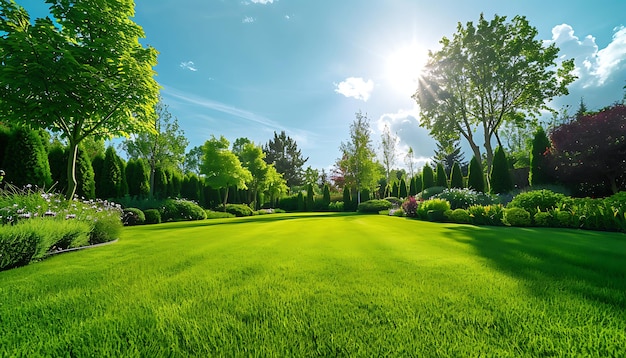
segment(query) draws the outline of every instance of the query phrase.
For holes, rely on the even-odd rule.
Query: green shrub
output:
[[[535,224],[536,225],[542,227],[548,227],[552,226],[552,215],[548,212],[538,212],[534,215],[533,220]]]
[[[297,211],[302,212],[304,212],[306,208],[305,206],[305,202],[304,197],[302,192],[299,192],[297,195]]]
[[[505,210],[503,206],[498,204],[492,204],[494,205],[485,206],[487,222],[485,224],[495,226],[500,226],[504,225],[504,210]]]
[[[48,187],[52,182],[51,172],[45,147],[39,132],[25,127],[19,127],[11,134],[5,151],[4,164],[4,169],[6,173],[4,180],[19,187],[31,184],[40,187]]]
[[[533,215],[539,211],[548,211],[560,206],[560,205],[566,197],[562,194],[557,193],[547,190],[535,190],[521,193],[514,197],[512,201],[506,206],[509,208],[523,208],[532,215]]]
[[[237,217],[253,216],[253,210],[248,206],[244,204],[227,204],[225,210],[225,212],[235,215]]]
[[[434,175],[433,169],[427,164],[425,164],[422,170],[422,185],[423,191],[430,188],[435,186]]]
[[[546,151],[550,148],[551,144],[545,132],[542,127],[539,127],[535,133],[532,142],[532,146],[530,158],[530,163],[529,182],[532,187],[542,184],[548,184],[551,182],[545,155]]]
[[[398,206],[398,207],[402,205],[403,202],[404,201],[396,197],[387,197],[383,199],[389,202],[394,206]]]
[[[436,184],[434,185],[447,188],[448,186],[448,181],[447,174],[444,167],[442,163],[438,163],[436,167]]]
[[[343,212],[344,210],[344,203],[341,201],[334,201],[336,202],[331,202],[329,205],[328,210],[332,212]]]
[[[419,194],[417,196],[418,199],[427,200],[445,191],[448,188],[442,187],[431,187],[424,190]]]
[[[486,225],[488,221],[487,212],[487,210],[484,206],[480,205],[473,205],[469,207],[468,206],[467,210],[472,224],[477,225]]]
[[[517,207],[513,207],[505,210],[504,216],[504,220],[507,225],[514,226],[520,226],[518,227],[529,226],[531,223],[531,217],[530,213],[526,210],[522,208]]]
[[[0,270],[3,270],[25,265],[31,261],[37,252],[38,240],[36,232],[28,228],[28,224],[23,223],[11,226],[4,226],[0,232]]]
[[[146,219],[145,215],[143,211],[137,208],[127,208],[123,210],[123,214],[122,221],[124,226],[130,226],[141,225],[145,223]]]
[[[556,222],[559,227],[561,227],[568,228],[575,227],[575,224],[573,216],[570,212],[566,211],[557,211],[556,214]]]
[[[328,210],[328,207],[331,201],[330,188],[328,184],[326,182],[323,187],[323,195],[321,205],[321,209],[324,210]]]
[[[495,199],[491,195],[470,189],[446,189],[441,193],[434,196],[434,198],[438,198],[447,200],[450,203],[451,209],[466,209],[473,205],[490,205],[494,203]]]
[[[161,216],[159,210],[155,209],[148,209],[144,211],[145,220],[145,224],[157,224],[161,223]]]
[[[207,219],[213,219],[228,218],[232,218],[236,217],[235,215],[228,212],[224,212],[216,211],[206,210],[206,213]]]
[[[450,216],[450,220],[455,223],[462,224],[467,224],[471,223],[471,220],[470,215],[468,211],[463,209],[456,209],[451,212]]]
[[[377,214],[381,211],[385,210],[389,210],[392,206],[391,202],[384,200],[379,200],[373,199],[375,200],[371,200],[358,204],[358,212],[363,213],[373,213]]]
[[[90,244],[98,244],[115,240],[118,238],[123,226],[120,215],[113,213],[96,214],[93,219],[89,241]]]
[[[506,155],[502,147],[498,146],[495,152],[491,171],[490,176],[491,193],[498,194],[510,192],[513,188],[513,184]]]
[[[288,196],[280,198],[278,203],[278,207],[288,212],[293,212],[298,210],[298,196],[296,195],[290,195],[292,196]]]
[[[451,171],[450,182],[450,188],[459,188],[459,189],[463,188],[463,176],[461,168],[459,163],[455,161]]]
[[[446,200],[442,199],[431,199],[423,202],[419,205],[418,209],[418,213],[419,217],[423,219],[427,219],[431,221],[441,221],[444,217],[443,213],[448,210],[450,210],[450,204]]]
[[[160,210],[161,218],[163,222],[172,221],[201,220],[206,219],[206,214],[203,208],[201,208],[197,203],[182,199],[166,199]]]

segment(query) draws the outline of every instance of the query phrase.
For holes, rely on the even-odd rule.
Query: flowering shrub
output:
[[[453,188],[451,189],[446,189],[442,192],[434,196],[433,198],[443,199],[448,201],[452,210],[460,208],[462,209],[466,209],[473,205],[490,205],[495,202],[495,198],[489,194],[476,191],[472,189],[463,189]]]
[[[159,210],[160,212],[162,221],[174,221],[197,220],[202,220],[206,219],[206,211],[193,201],[181,199],[167,199]]]
[[[410,196],[402,205],[402,209],[404,213],[407,217],[411,217],[413,218],[417,217],[417,212],[419,205],[415,197],[414,196]]]
[[[123,215],[122,220],[124,226],[128,226],[141,225],[145,223],[146,219],[144,212],[137,208],[127,208],[123,210]]]

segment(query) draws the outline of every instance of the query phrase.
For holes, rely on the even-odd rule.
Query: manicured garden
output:
[[[299,213],[168,223],[123,228],[118,243],[56,256],[19,268],[0,272],[0,356],[316,356],[554,356],[621,356],[626,345],[626,242],[624,234],[567,229],[478,226],[434,223],[390,216],[335,213]]]

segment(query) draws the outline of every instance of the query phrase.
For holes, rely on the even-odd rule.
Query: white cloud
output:
[[[192,61],[188,61],[184,62],[181,62],[180,67],[184,69],[184,70],[188,70],[194,72],[198,71],[198,70],[195,66],[194,62]]]
[[[242,23],[254,23],[255,21],[255,19],[253,17],[247,16],[242,19]]]
[[[290,15],[285,15],[284,17],[286,20],[290,20],[291,19]]]
[[[267,4],[271,4],[275,1],[273,0],[251,0],[251,2],[257,4],[261,4],[265,5]]]
[[[374,82],[370,79],[366,81],[360,77],[349,77],[343,81],[338,84],[336,83],[334,84],[336,88],[335,92],[343,95],[346,97],[350,97],[361,100],[367,102],[374,88]]]

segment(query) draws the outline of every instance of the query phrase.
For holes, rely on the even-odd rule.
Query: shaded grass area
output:
[[[95,356],[431,356],[623,356],[626,344],[626,235],[567,230],[502,228],[436,224],[391,217],[336,214],[278,214],[258,217],[165,224],[126,228],[118,244],[54,257],[43,262],[0,273],[0,355]]]

